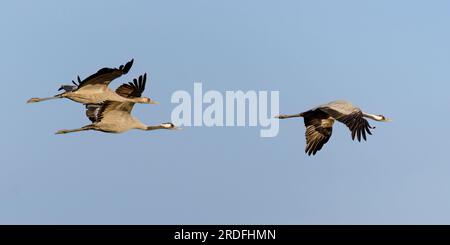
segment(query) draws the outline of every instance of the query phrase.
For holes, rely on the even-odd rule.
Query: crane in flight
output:
[[[366,141],[366,133],[370,135],[372,134],[370,129],[373,129],[365,118],[369,118],[376,121],[385,122],[391,121],[382,115],[376,115],[363,112],[360,108],[354,106],[349,102],[342,100],[336,100],[301,113],[289,115],[279,115],[274,117],[284,119],[298,117],[303,117],[306,130],[305,136],[306,138],[306,142],[305,153],[315,155],[329,140],[332,134],[333,125],[336,120],[346,125],[350,130],[352,139],[355,140],[361,141],[361,137]]]
[[[133,64],[134,58],[132,60],[118,68],[108,68],[106,67],[99,70],[82,81],[79,76],[77,77],[78,83],[72,81],[73,85],[62,85],[59,90],[63,90],[65,91],[52,97],[42,98],[32,98],[27,101],[27,103],[34,103],[54,99],[59,99],[66,98],[79,103],[85,104],[98,104],[106,101],[127,102],[150,104],[156,104],[158,103],[149,98],[145,97],[124,97],[115,92],[108,87],[113,80],[123,75],[128,73]]]

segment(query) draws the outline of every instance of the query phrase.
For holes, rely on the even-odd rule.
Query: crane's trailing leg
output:
[[[32,98],[27,101],[27,103],[35,103],[48,100],[57,99],[63,98],[64,97],[60,94],[50,97],[44,98]]]
[[[303,116],[300,112],[299,114],[287,115],[280,114],[280,115],[275,116],[275,118],[282,119],[284,119],[296,117],[301,117]]]
[[[89,125],[85,126],[81,128],[69,130],[60,130],[55,133],[56,134],[65,134],[70,133],[83,131],[90,130],[94,129],[94,126],[92,125]]]

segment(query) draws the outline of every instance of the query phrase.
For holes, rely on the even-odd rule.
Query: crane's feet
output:
[[[69,132],[68,130],[60,130],[55,133],[56,134],[65,134]]]
[[[27,103],[33,103],[40,102],[40,99],[38,98],[32,98],[28,100]]]

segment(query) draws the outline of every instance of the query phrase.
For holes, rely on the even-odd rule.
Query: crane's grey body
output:
[[[348,115],[355,112],[361,111],[361,109],[353,105],[349,102],[344,100],[337,100],[324,104],[320,105],[312,109],[311,110],[311,111],[320,110],[325,112],[329,114],[334,114],[335,118],[336,119],[343,116]]]
[[[136,102],[135,99],[126,98],[119,95],[106,86],[102,85],[94,84],[96,85],[88,85],[80,88],[74,91],[64,92],[66,93],[61,94],[61,98],[67,98],[73,101],[84,104],[97,104],[101,103],[105,101],[130,102]]]
[[[105,109],[100,105],[99,107],[94,109],[87,108],[88,112],[86,114],[93,113],[95,118],[92,125],[95,130],[111,133],[122,133],[132,129],[140,129],[144,130],[148,127],[138,119],[132,116],[128,111],[115,109],[111,110],[106,110],[108,111],[102,113],[101,111]],[[90,113],[89,110],[94,110]]]
[[[356,137],[360,142],[362,137],[362,139],[366,140],[366,134],[372,135],[370,129],[373,129],[365,118],[369,118],[378,121],[389,121],[384,116],[365,113],[359,108],[344,100],[337,100],[319,106],[307,111],[298,114],[288,115],[279,115],[278,118],[283,119],[295,117],[303,117],[306,129],[305,135],[307,144],[305,150],[308,155],[315,155],[317,151],[321,150],[324,144],[326,144],[332,135],[332,129],[335,119],[343,123],[350,129],[353,141]]]

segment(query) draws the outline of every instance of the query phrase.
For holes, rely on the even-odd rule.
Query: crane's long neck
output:
[[[173,129],[173,126],[171,127],[167,125],[161,124],[160,125],[148,126],[147,127],[145,130],[148,131],[162,129]]]
[[[165,129],[167,128],[162,125],[146,125],[141,122],[140,121],[136,119],[134,122],[135,124],[134,128],[146,131],[156,130],[161,129]]]
[[[381,121],[383,120],[383,116],[382,118],[381,116],[368,113],[363,112],[363,117],[369,118],[377,121]]]
[[[130,97],[122,96],[118,94],[115,92],[109,90],[109,87],[107,92],[108,94],[108,100],[120,102],[140,103],[143,103],[143,99],[140,97]]]
[[[276,117],[276,118],[283,119],[298,117],[302,117],[302,114],[300,113],[296,114],[286,115],[281,114],[277,116]]]
[[[145,127],[147,128],[145,130],[147,131],[156,130],[163,129],[167,129],[161,125],[157,125],[153,126],[150,125]]]
[[[138,98],[126,98],[127,103],[128,102],[139,103],[143,103],[143,101],[141,97],[136,97]]]
[[[122,101],[126,102],[137,103],[146,103],[146,102],[145,98],[141,97],[135,97],[127,98],[123,97],[122,100]]]

